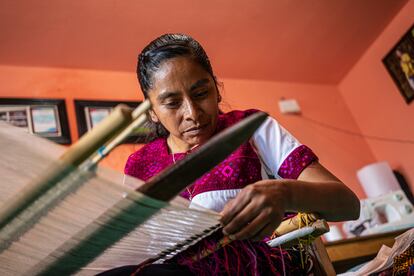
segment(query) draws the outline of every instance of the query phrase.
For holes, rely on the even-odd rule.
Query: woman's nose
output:
[[[186,100],[184,103],[183,108],[184,109],[183,112],[184,119],[189,120],[197,121],[200,114],[200,109],[198,105],[194,101],[190,100]]]

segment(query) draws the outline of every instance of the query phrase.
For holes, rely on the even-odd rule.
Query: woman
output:
[[[273,118],[269,118],[256,132],[250,142],[244,144],[224,161],[207,174],[200,178],[181,195],[195,203],[222,213],[223,234],[235,240],[249,240],[235,243],[234,247],[248,245],[249,256],[242,252],[238,260],[250,260],[244,266],[242,270],[229,262],[218,264],[213,260],[204,261],[216,269],[214,273],[252,273],[273,274],[280,270],[280,262],[272,254],[277,254],[269,249],[262,249],[263,243],[259,242],[255,243],[250,240],[260,240],[272,234],[281,221],[285,212],[315,212],[329,221],[336,221],[356,219],[359,214],[359,201],[352,191],[319,163],[314,153],[307,147],[302,145],[276,122]],[[145,97],[150,99],[152,106],[149,117],[155,126],[157,138],[129,157],[125,169],[126,174],[147,180],[189,153],[195,148],[209,140],[214,134],[255,112],[255,110],[237,111],[222,114],[218,106],[221,99],[216,79],[207,55],[199,43],[189,36],[180,34],[166,34],[152,41],[139,56],[137,72],[140,85]],[[147,267],[139,273],[151,272],[154,268],[158,273],[171,272],[202,273],[201,267],[184,261],[177,261],[180,265],[173,264],[156,267]],[[229,258],[226,252],[217,252],[224,258]],[[291,265],[288,260],[283,260],[283,265]],[[272,175],[276,179],[269,179],[268,175]]]

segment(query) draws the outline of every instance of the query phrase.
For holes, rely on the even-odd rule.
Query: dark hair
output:
[[[184,34],[164,34],[149,43],[138,56],[137,73],[138,80],[145,98],[147,98],[148,90],[152,88],[152,76],[159,68],[163,62],[169,59],[182,56],[187,56],[191,57],[207,72],[211,75],[215,83],[217,82],[208,57],[206,53],[200,44],[196,40],[189,36]]]
[[[217,88],[217,80],[213,72],[208,56],[198,41],[187,35],[183,34],[164,34],[149,43],[138,56],[137,71],[137,75],[140,86],[145,98],[148,98],[148,92],[152,87],[153,83],[152,76],[160,67],[163,62],[169,59],[177,57],[186,56],[193,58],[203,69],[211,75]],[[149,137],[149,141],[159,137],[164,137],[168,135],[168,131],[159,123],[149,122],[148,126],[151,130],[154,137]]]

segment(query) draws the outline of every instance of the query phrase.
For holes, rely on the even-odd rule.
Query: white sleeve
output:
[[[261,126],[254,134],[251,140],[251,142],[256,150],[267,174],[269,174],[277,178],[281,178],[278,174],[280,167],[286,158],[297,148],[302,144],[295,138],[272,117],[268,117],[266,121]]]

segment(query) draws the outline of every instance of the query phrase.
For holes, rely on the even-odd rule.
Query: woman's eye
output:
[[[170,101],[163,104],[168,108],[175,108],[179,107],[179,103],[180,105],[179,101]]]
[[[204,98],[206,95],[207,97],[208,91],[202,91],[200,92],[195,93],[195,98]]]

